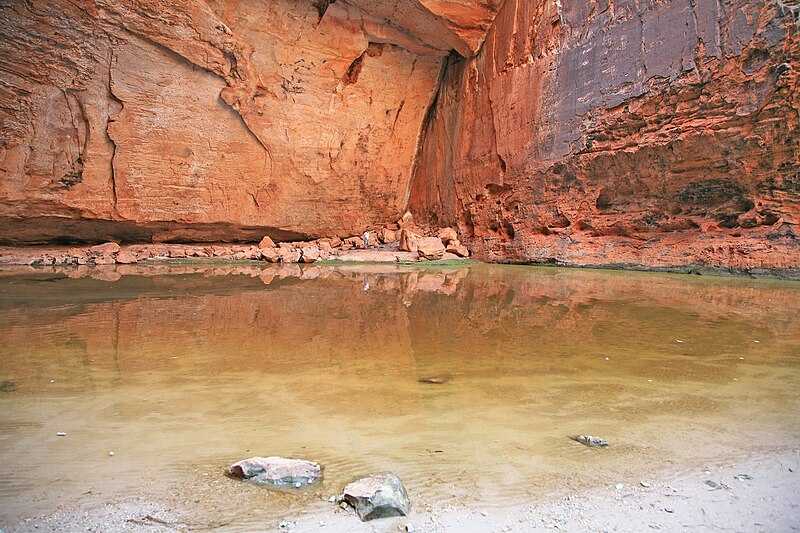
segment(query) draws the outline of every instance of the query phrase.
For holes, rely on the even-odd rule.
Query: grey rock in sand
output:
[[[365,477],[347,485],[344,489],[342,499],[355,509],[359,517],[362,521],[395,516],[405,516],[409,513],[411,505],[406,491],[401,481],[394,473],[386,472]]]
[[[243,479],[255,483],[272,487],[289,489],[294,488],[298,489],[312,484],[322,479],[322,468],[319,463],[298,459],[278,457],[253,457],[233,464],[225,470],[226,475],[239,479]]]
[[[585,445],[589,447],[597,447],[608,446],[608,442],[601,438],[588,435],[578,435],[576,436],[569,436],[569,438],[575,441]]]

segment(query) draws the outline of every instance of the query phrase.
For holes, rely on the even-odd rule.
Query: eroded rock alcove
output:
[[[666,266],[698,263],[733,268],[799,268],[797,229],[800,207],[798,69],[800,65],[799,8],[777,0],[566,0],[336,0],[118,0],[0,2],[0,239],[5,243],[118,240],[129,241],[187,241],[291,239],[349,235],[395,219],[409,207],[418,219],[455,227],[480,258],[492,260]]]

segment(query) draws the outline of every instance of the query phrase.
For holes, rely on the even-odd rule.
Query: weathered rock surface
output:
[[[417,244],[417,250],[420,256],[429,260],[435,260],[442,259],[446,250],[444,245],[439,237],[422,237]]]
[[[304,0],[135,0],[107,1],[36,0],[0,3],[0,243],[57,243],[66,241],[257,242],[267,233],[277,241],[358,235],[412,210],[421,226],[451,226],[479,259],[663,267],[697,264],[737,269],[800,268],[800,33],[798,9],[788,2],[729,0],[724,2],[544,0],[340,0],[336,2]],[[406,215],[396,229],[417,231],[413,216]],[[99,263],[111,262],[114,254],[100,254]]]
[[[399,240],[399,250],[410,252],[417,252],[418,248],[419,242],[422,237],[421,235],[407,228],[400,229]]]
[[[258,248],[262,249],[267,248],[274,248],[277,246],[276,245],[272,239],[268,236],[264,236],[261,240],[258,245]]]
[[[448,243],[446,248],[446,252],[454,254],[460,257],[469,257],[469,250],[457,240],[452,240]]]
[[[301,249],[302,258],[302,262],[307,263],[311,263],[315,262],[320,259],[320,249],[315,246],[308,246]]]
[[[452,241],[458,241],[458,236],[455,230],[449,227],[446,227],[439,230],[438,235],[439,237],[445,245],[449,244]]]
[[[322,466],[318,463],[304,460],[279,457],[254,457],[234,463],[225,470],[226,475],[239,479],[243,479],[255,483],[281,488],[300,488],[314,483],[322,479]]]
[[[506,0],[479,54],[473,58],[450,57],[412,185],[410,205],[419,221],[456,227],[479,259],[558,262],[573,264],[628,264],[670,266],[697,263],[730,268],[797,268],[800,264],[800,149],[800,32],[797,9],[788,9],[779,2],[585,1]]]
[[[0,4],[0,239],[6,243],[51,241],[66,238],[180,241],[257,240],[266,233],[277,239],[359,233],[374,220],[391,220],[402,213],[425,114],[434,97],[443,61],[452,48],[468,55],[477,51],[497,10],[499,0],[405,0],[401,2],[282,0],[184,0],[177,2],[138,0],[73,2],[66,0],[36,0]]]
[[[400,479],[394,473],[386,472],[365,477],[347,485],[344,489],[342,499],[355,509],[360,519],[364,521],[395,516],[405,516],[409,513],[411,505],[404,487]]]

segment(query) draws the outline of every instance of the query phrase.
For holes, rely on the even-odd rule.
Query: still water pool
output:
[[[167,510],[194,528],[252,529],[255,524],[330,506],[326,499],[359,474],[392,469],[402,478],[417,505],[470,499],[492,509],[566,487],[578,488],[724,457],[795,447],[800,433],[800,283],[478,264],[459,268],[419,268],[388,265],[312,266],[148,265],[77,271],[0,271],[0,464],[0,528],[24,528],[26,519],[106,505],[142,507],[141,514]],[[276,494],[222,476],[229,463],[255,455],[280,455],[318,460],[325,466],[325,482],[298,496]],[[565,438],[575,434],[599,435],[612,443],[606,450],[590,449]]]

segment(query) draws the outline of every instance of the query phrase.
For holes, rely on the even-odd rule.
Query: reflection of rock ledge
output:
[[[363,284],[366,290],[390,292],[399,290],[405,298],[419,292],[436,292],[449,295],[454,293],[459,283],[466,275],[471,262],[463,261],[459,264],[448,264],[437,268],[423,269],[413,266],[384,262],[372,262],[313,265],[314,264],[223,263],[206,261],[189,263],[172,260],[167,261],[125,265],[92,265],[39,267],[14,265],[0,265],[0,278],[26,274],[35,279],[39,276],[53,276],[74,279],[86,278],[107,282],[118,282],[124,278],[166,278],[170,276],[199,276],[203,279],[225,276],[241,276],[247,278],[258,278],[260,284],[269,285],[276,280],[321,280],[334,278]]]

